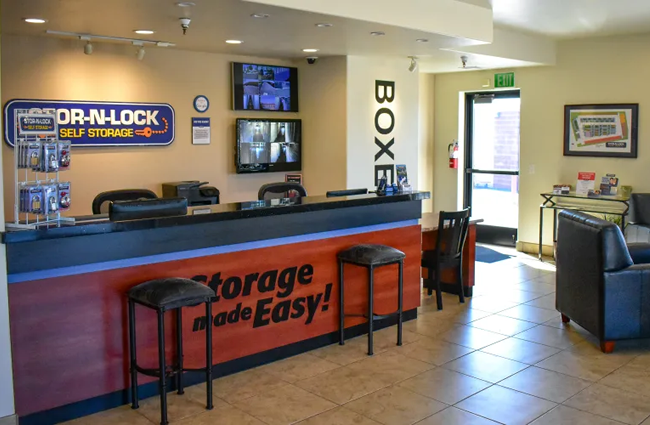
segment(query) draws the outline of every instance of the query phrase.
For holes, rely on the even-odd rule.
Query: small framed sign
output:
[[[302,184],[302,174],[286,174],[285,177],[285,182],[288,182]]]
[[[209,108],[209,101],[207,97],[203,95],[200,95],[196,96],[193,102],[195,110],[200,113],[205,113]]]
[[[194,117],[196,118],[192,118],[192,143],[195,145],[206,145],[210,144],[211,131],[210,124],[210,118],[198,118]]]

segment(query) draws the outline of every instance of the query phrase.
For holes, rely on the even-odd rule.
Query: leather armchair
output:
[[[622,233],[618,225],[584,213],[564,210],[559,215],[556,265],[557,271],[556,308],[562,315],[562,321],[566,323],[573,320],[598,338],[603,352],[608,353],[613,352],[616,340],[650,338],[650,263],[650,244],[631,244],[629,250]]]
[[[650,242],[650,193],[632,193],[630,200],[630,211],[629,220],[630,224],[627,225],[625,233],[626,239],[629,242],[642,242],[646,243]]]

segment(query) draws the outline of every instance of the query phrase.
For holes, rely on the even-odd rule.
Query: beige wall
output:
[[[560,42],[558,46],[558,66],[515,69],[517,87],[521,88],[521,132],[519,238],[521,242],[536,243],[538,236],[540,193],[552,189],[553,184],[567,182],[575,186],[578,171],[595,171],[598,179],[605,173],[617,173],[623,185],[632,185],[635,192],[650,192],[650,140],[647,135],[650,130],[650,103],[647,96],[650,89],[647,71],[650,67],[650,36],[629,36]],[[563,156],[563,105],[583,103],[640,103],[639,159],[585,158]],[[437,75],[435,79],[435,125],[434,204],[437,209],[456,208],[459,193],[456,187],[458,172],[447,168],[446,147],[459,133],[459,92],[481,90],[481,83],[487,78],[493,78],[494,70]],[[551,221],[549,212],[546,228],[545,242],[550,244]],[[529,173],[531,166],[535,168],[534,174]]]
[[[310,118],[303,121],[304,154],[303,161],[304,179],[307,184],[308,194],[323,194],[329,190],[346,189],[346,171],[347,110],[346,106],[347,88],[347,81],[346,77],[347,63],[346,57],[329,57],[319,59],[316,65],[305,65],[300,71],[300,84],[303,91],[300,101],[301,115]]]
[[[419,131],[418,168],[419,176],[418,180],[418,190],[433,192],[434,179],[433,172],[433,165],[435,161],[434,126],[434,93],[435,75],[422,73],[419,79]],[[423,212],[430,212],[434,210],[433,198],[423,201]]]
[[[312,68],[300,61],[300,113],[252,113],[231,111],[230,62],[234,60],[293,65],[289,62],[265,58],[254,58],[182,51],[171,48],[148,48],[144,61],[136,60],[134,47],[96,42],[94,55],[83,55],[83,45],[79,41],[42,37],[4,36],[3,40],[2,59],[11,65],[4,68],[2,74],[2,104],[13,98],[112,101],[159,102],[172,104],[176,112],[176,140],[169,147],[97,148],[78,148],[73,150],[73,165],[64,177],[72,182],[73,207],[70,213],[74,215],[90,213],[92,198],[101,191],[129,187],[149,188],[160,194],[162,182],[192,179],[208,181],[221,190],[223,203],[256,199],[259,187],[265,183],[284,180],[284,173],[260,175],[235,175],[234,166],[235,118],[242,117],[302,118],[305,129],[304,170],[306,190],[313,195],[323,193],[329,185],[327,178],[340,178],[336,185],[344,183],[344,173],[329,173],[323,160],[336,164],[344,163],[345,123],[345,108],[339,98],[345,99],[345,75],[344,60],[322,61]],[[211,117],[212,141],[209,146],[192,146],[191,141],[191,119],[194,115]],[[13,193],[13,152],[3,142],[5,202],[7,214],[12,217]],[[206,114],[198,114],[193,108],[193,98],[199,94],[205,94],[210,99],[210,108]],[[322,110],[315,101],[313,90],[322,102]]]

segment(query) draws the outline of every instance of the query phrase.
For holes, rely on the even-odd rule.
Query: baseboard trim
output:
[[[531,254],[538,255],[539,251],[539,243],[534,243],[518,241],[516,247],[517,251],[526,253]],[[554,247],[547,245],[542,245],[542,255],[552,257],[554,254]]]
[[[49,425],[68,421],[121,406],[130,403],[130,389],[125,389],[89,399],[20,417],[20,425]],[[279,360],[300,354],[338,342],[339,338],[338,331],[263,352],[215,365],[212,373],[215,378],[226,376]],[[138,386],[138,394],[140,399],[148,398],[158,394],[158,382],[156,381]],[[184,385],[189,386],[198,384],[205,381],[203,373],[188,372],[184,376]],[[362,335],[367,333],[367,324],[361,324],[345,329],[346,339]],[[397,316],[374,321],[374,329],[377,330],[391,326],[397,323]],[[417,308],[403,312],[403,321],[409,321],[417,318]],[[176,380],[171,378],[167,384],[170,392],[176,391]],[[0,425],[18,425],[18,421],[3,423],[4,418],[0,420]]]
[[[18,416],[14,414],[14,415],[7,416],[3,417],[0,418],[0,425],[18,425]]]

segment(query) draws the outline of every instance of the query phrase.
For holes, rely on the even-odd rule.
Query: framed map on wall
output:
[[[565,105],[565,114],[564,156],[570,156],[612,157],[625,158],[637,158],[638,134],[638,104],[599,104],[595,105]]]

